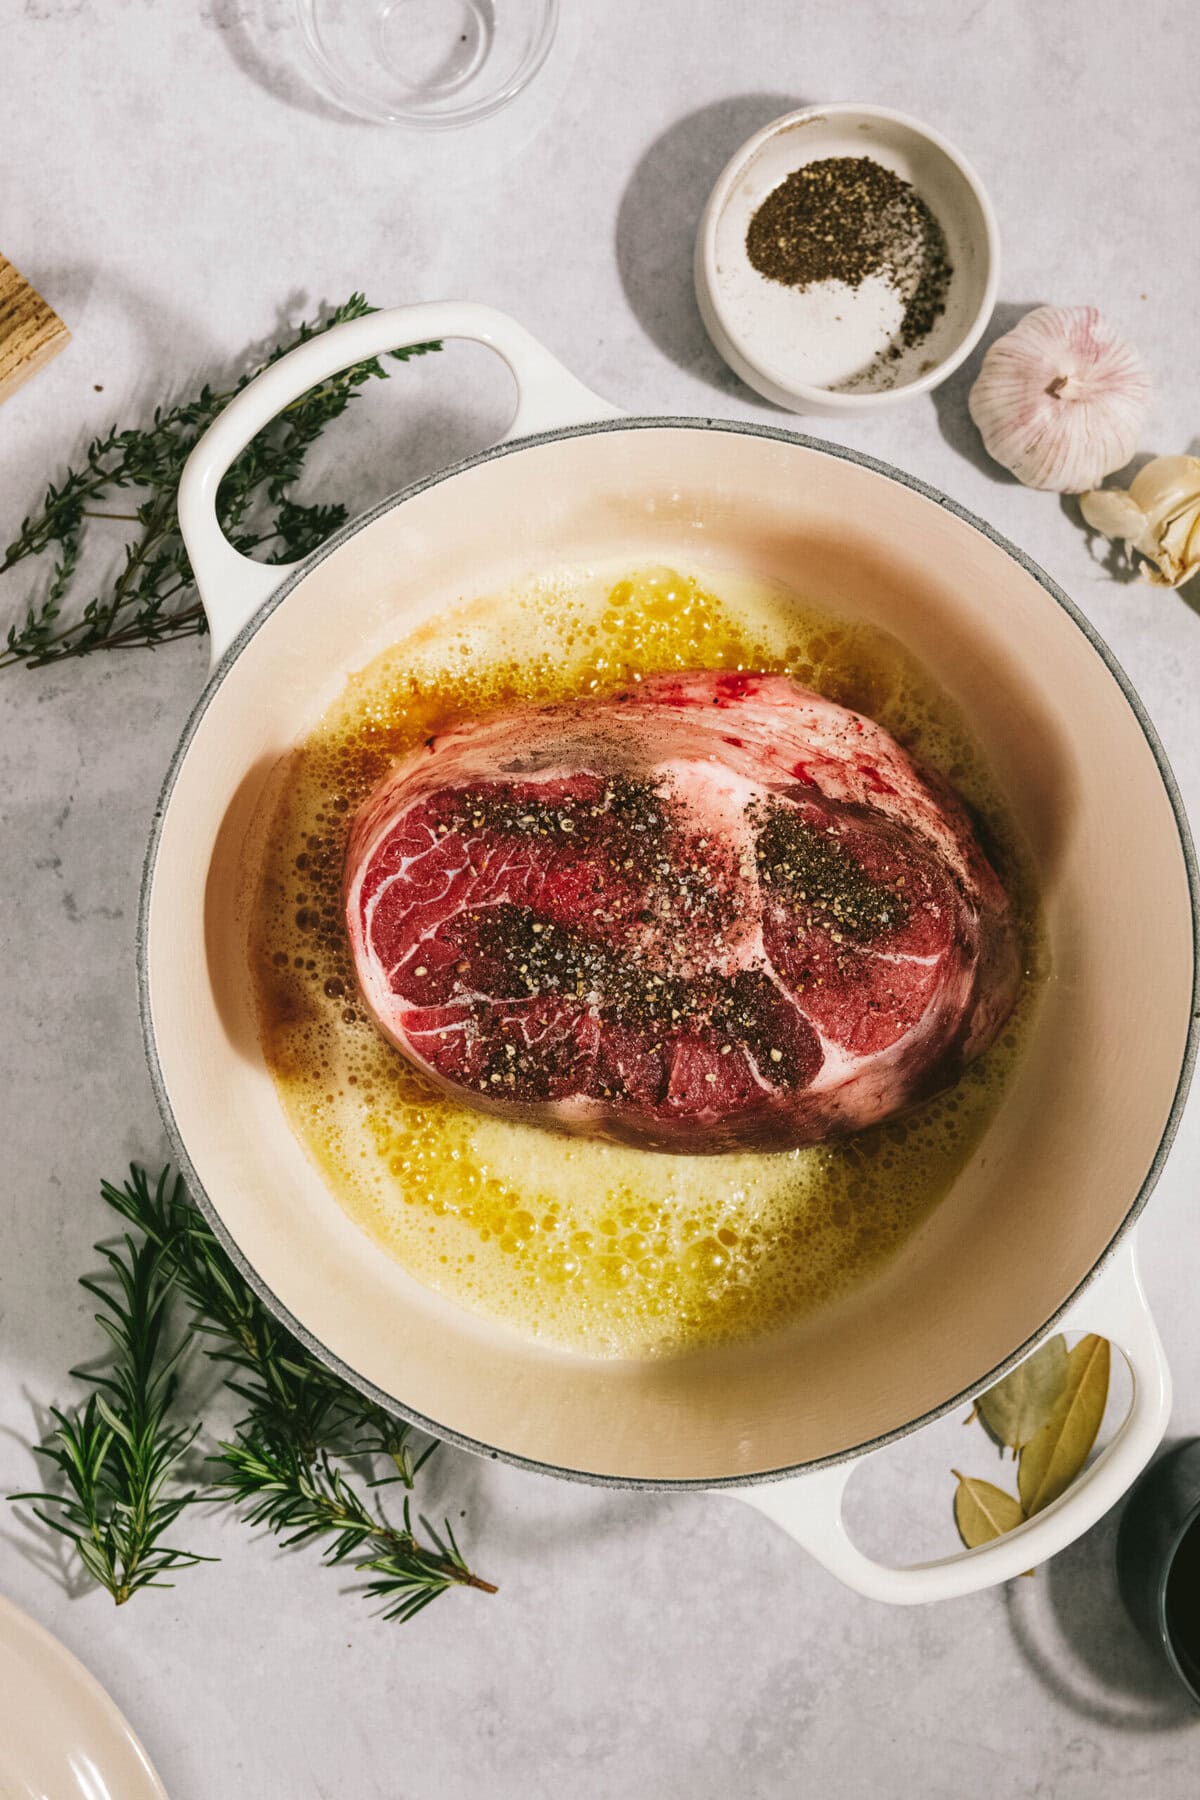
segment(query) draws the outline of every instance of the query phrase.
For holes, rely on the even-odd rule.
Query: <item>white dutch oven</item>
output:
[[[926,1601],[999,1583],[1059,1551],[1109,1508],[1149,1459],[1169,1420],[1169,1372],[1136,1275],[1132,1227],[1160,1170],[1179,1116],[1193,1056],[1194,866],[1179,796],[1153,729],[1118,665],[1063,593],[1013,547],[935,492],[864,457],[780,430],[702,420],[631,419],[594,397],[511,320],[481,307],[449,303],[383,312],[344,325],[292,352],[241,392],[196,448],[180,486],[180,519],[212,630],[215,665],[167,777],[146,865],[140,945],[142,1006],[150,1065],[168,1129],[191,1188],[244,1275],[292,1330],[348,1380],[420,1425],[467,1448],[561,1475],[617,1486],[726,1488],[772,1516],[853,1589],[892,1602]],[[268,772],[339,692],[349,672],[461,597],[489,593],[531,570],[614,554],[778,577],[834,610],[879,622],[900,637],[962,705],[1032,845],[1041,872],[1053,970],[1029,1049],[995,1122],[950,1194],[880,1279],[843,1303],[757,1343],[644,1362],[591,1360],[546,1348],[478,1319],[415,1282],[349,1221],[290,1132],[260,1053],[246,977],[241,889],[248,830]],[[221,536],[213,505],[223,471],[258,430],[301,392],[350,364],[414,342],[460,336],[492,346],[509,364],[520,390],[515,422],[503,444],[388,500],[292,569],[244,561]],[[999,1542],[919,1567],[885,1568],[855,1548],[841,1524],[841,1494],[857,1460],[988,1386],[1053,1328],[1099,1330],[1123,1350],[1134,1378],[1130,1412],[1115,1438],[1064,1498]]]

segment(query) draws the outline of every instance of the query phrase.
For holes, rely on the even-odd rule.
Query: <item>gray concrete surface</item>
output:
[[[453,294],[508,308],[602,394],[636,409],[780,420],[719,365],[690,298],[690,238],[709,183],[744,135],[791,104],[839,97],[887,102],[934,123],[967,151],[993,192],[1004,241],[998,326],[1031,301],[1095,302],[1132,333],[1156,378],[1146,449],[1184,450],[1200,429],[1196,247],[1184,201],[1200,177],[1184,18],[1178,8],[889,0],[849,7],[569,1],[551,64],[511,113],[463,135],[394,134],[335,115],[297,76],[286,3],[29,0],[7,8],[0,76],[4,153],[0,246],[56,303],[76,334],[70,350],[0,412],[2,527],[15,526],[49,473],[111,419],[129,420],[274,332],[278,318],[361,287],[379,304]],[[284,1556],[221,1516],[198,1516],[188,1537],[222,1560],[121,1611],[64,1583],[10,1509],[0,1509],[0,1587],[83,1655],[138,1726],[174,1800],[617,1800],[792,1795],[1185,1800],[1200,1784],[1200,1717],[1178,1701],[1122,1616],[1111,1573],[1112,1518],[1030,1582],[931,1610],[890,1612],[845,1593],[768,1522],[724,1498],[615,1496],[506,1470],[444,1451],[431,1500],[464,1509],[463,1541],[500,1596],[452,1595],[407,1629],[384,1626],[309,1556]],[[3,1191],[0,1213],[0,1490],[30,1483],[37,1408],[73,1392],[65,1371],[92,1347],[91,1308],[73,1282],[105,1222],[97,1180],[164,1151],[141,1053],[133,985],[133,927],[142,850],[160,779],[206,666],[202,649],[188,645],[1,677]],[[972,364],[934,397],[867,422],[816,429],[913,470],[994,521],[1060,579],[1107,636],[1147,701],[1194,812],[1200,799],[1199,600],[1113,581],[1090,551],[1070,506],[1020,488],[986,460],[965,411]],[[505,375],[483,353],[456,350],[373,391],[314,458],[313,487],[360,505],[496,435],[510,405]],[[1142,1229],[1144,1272],[1176,1375],[1175,1435],[1200,1430],[1200,1247],[1195,1204],[1200,1118],[1194,1105]],[[954,1419],[876,1460],[856,1484],[854,1516],[867,1541],[898,1557],[949,1548],[945,1470],[964,1440]],[[24,606],[22,576],[0,583],[3,620]]]

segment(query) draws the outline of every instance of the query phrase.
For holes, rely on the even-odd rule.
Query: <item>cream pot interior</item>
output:
[[[738,1480],[835,1456],[912,1426],[985,1378],[1039,1332],[1085,1279],[1143,1198],[1160,1159],[1185,1061],[1192,993],[1192,918],[1181,830],[1149,738],[1117,680],[1064,606],[1017,557],[933,497],[839,452],[770,432],[649,420],[554,434],[501,449],[386,505],[338,538],[247,630],[203,698],[175,766],[149,882],[143,947],[148,1040],[184,1167],[246,1265],[325,1354],[440,1434],[570,1473],[647,1482]],[[876,1283],[783,1334],[751,1344],[642,1363],[594,1361],[540,1347],[474,1317],[417,1284],[349,1221],[291,1134],[260,1053],[245,972],[242,880],[254,807],[273,766],[339,691],[347,674],[431,615],[547,567],[620,555],[703,571],[734,569],[779,579],[817,603],[880,623],[905,642],[964,708],[1030,840],[1041,872],[1053,972],[1027,1054],[997,1117],[953,1191]]]

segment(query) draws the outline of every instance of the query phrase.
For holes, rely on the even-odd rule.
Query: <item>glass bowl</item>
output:
[[[542,67],[551,46],[557,25],[558,0],[296,0],[298,20],[313,76],[328,95],[352,113],[372,121],[432,128],[453,128],[487,118],[511,101]]]

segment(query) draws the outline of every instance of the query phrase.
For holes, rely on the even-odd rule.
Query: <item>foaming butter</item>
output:
[[[728,574],[699,581],[666,568],[559,573],[468,605],[418,630],[350,679],[342,696],[277,771],[260,824],[248,947],[264,1052],[292,1128],[349,1215],[418,1279],[518,1331],[592,1355],[642,1356],[757,1333],[802,1315],[876,1273],[952,1186],[1000,1102],[1034,1009],[1040,962],[1036,900],[1028,859],[960,712],[891,635],[817,611],[781,587]],[[603,694],[663,670],[723,667],[776,671],[881,721],[908,749],[945,772],[976,812],[1015,905],[1025,948],[1022,998],[1002,1039],[945,1094],[897,1119],[835,1144],[776,1154],[666,1155],[569,1137],[475,1112],[432,1087],[376,1030],[359,1001],[342,918],[340,885],[346,839],[354,810],[395,758],[456,719],[510,706]]]

